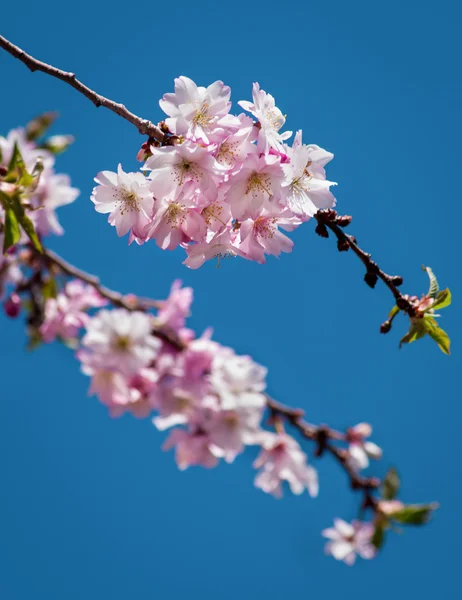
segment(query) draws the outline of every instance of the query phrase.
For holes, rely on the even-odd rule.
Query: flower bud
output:
[[[352,216],[348,215],[342,215],[344,216],[339,216],[337,219],[337,225],[338,225],[343,228],[348,226],[351,222],[352,220]]]
[[[328,231],[325,225],[319,222],[315,229],[315,231],[320,237],[327,238],[329,237]]]
[[[21,299],[17,293],[13,293],[3,304],[5,314],[11,318],[15,318],[19,316],[21,309]]]
[[[337,247],[340,252],[343,252],[348,251],[350,246],[349,245],[348,241],[345,239],[338,239],[337,243]]]
[[[376,273],[368,270],[364,278],[365,282],[372,288],[374,288],[378,280],[378,277]]]
[[[389,332],[391,330],[392,324],[390,320],[386,320],[388,321],[383,322],[380,327],[380,333],[385,334]]]
[[[0,177],[3,177],[7,175],[8,171],[7,167],[3,165],[0,165]]]
[[[403,278],[400,276],[395,276],[391,277],[391,282],[397,287],[401,286],[403,283]]]
[[[378,504],[378,510],[383,514],[389,516],[393,514],[402,510],[405,505],[401,501],[397,500],[381,500]]]

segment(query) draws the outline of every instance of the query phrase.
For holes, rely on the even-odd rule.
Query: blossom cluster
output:
[[[174,448],[177,464],[181,470],[195,464],[214,468],[221,458],[230,464],[249,445],[261,446],[261,453],[254,464],[260,471],[256,478],[256,486],[276,496],[282,495],[282,482],[287,481],[294,493],[301,494],[306,488],[314,497],[317,493],[317,474],[297,442],[288,435],[262,430],[262,419],[266,404],[266,369],[256,363],[248,356],[242,356],[212,340],[209,329],[199,338],[185,325],[192,301],[192,289],[181,287],[181,282],[175,280],[168,298],[160,303],[156,317],[140,311],[129,311],[123,308],[99,310],[90,318],[82,304],[70,303],[67,298],[69,284],[53,303],[42,326],[43,333],[62,327],[62,317],[56,313],[55,305],[67,306],[66,317],[72,323],[82,323],[84,330],[77,356],[81,363],[83,372],[91,377],[90,393],[96,395],[114,417],[128,412],[139,418],[151,417],[156,428],[170,431],[164,445],[165,449]],[[173,332],[184,347],[181,351],[153,333],[163,329]],[[105,300],[87,296],[88,290],[81,288],[79,297],[86,296],[86,306],[101,304]]]
[[[56,209],[71,203],[79,196],[79,190],[71,186],[69,175],[55,173],[55,154],[64,150],[72,141],[71,136],[54,135],[48,138],[45,143],[39,144],[31,129],[19,128],[11,130],[5,137],[0,135],[0,194],[7,196],[17,187],[2,177],[13,163],[20,165],[20,169],[30,174],[34,173],[33,183],[21,193],[21,203],[38,236],[62,235],[64,231],[57,217]],[[22,229],[17,244],[11,246],[5,253],[1,251],[4,247],[5,229],[5,211],[2,201],[0,203],[0,299],[6,296],[5,311],[10,316],[17,316],[20,309],[19,297],[15,293],[9,294],[10,289],[21,282],[23,275],[18,262],[18,253],[29,238]],[[51,124],[53,118],[46,114],[32,121],[30,126],[47,119],[47,125]]]
[[[54,169],[55,159],[54,153],[45,147],[39,145],[33,140],[28,138],[26,130],[21,127],[10,131],[6,137],[0,136],[0,165],[7,166],[10,162],[16,147],[19,151],[26,169],[30,174],[40,166],[40,174],[36,186],[28,192],[23,200],[27,203],[28,215],[34,224],[36,232],[41,236],[56,235],[62,235],[64,231],[56,214],[56,209],[74,202],[79,194],[79,190],[71,186],[69,175],[55,173]],[[54,136],[48,140],[48,147],[53,148],[59,144],[63,146],[69,143],[69,136]],[[0,207],[0,216],[3,220],[3,211]],[[8,184],[4,183],[0,185],[7,188]]]
[[[171,144],[162,146],[145,144],[138,156],[144,163],[140,173],[125,173],[120,164],[117,172],[101,171],[94,180],[98,183],[91,197],[97,212],[109,214],[109,223],[115,227],[119,236],[129,235],[129,242],[143,243],[152,239],[163,249],[184,248],[188,256],[183,263],[194,270],[207,260],[215,257],[238,256],[264,264],[266,255],[278,256],[283,252],[291,252],[294,243],[280,230],[291,231],[315,215],[318,210],[334,207],[335,199],[330,190],[333,183],[327,180],[324,168],[334,155],[313,144],[302,144],[302,131],[297,132],[290,147],[286,142],[293,135],[290,131],[281,132],[286,120],[271,95],[262,90],[257,82],[253,86],[253,102],[241,101],[239,106],[253,116],[231,114],[230,89],[219,80],[205,88],[183,76],[176,79],[174,93],[165,94],[160,101],[161,108],[167,115],[164,125],[169,131]]]
[[[213,340],[210,329],[198,337],[186,325],[193,297],[192,288],[182,287],[181,281],[174,281],[168,299],[159,302],[156,316],[144,311],[107,307],[108,301],[92,286],[77,280],[70,280],[55,297],[47,300],[40,333],[44,342],[60,339],[78,346],[76,353],[83,373],[91,378],[89,393],[96,396],[114,418],[128,413],[138,418],[150,418],[159,431],[169,430],[163,449],[174,449],[177,465],[182,470],[195,465],[213,469],[221,459],[230,463],[249,446],[257,446],[260,450],[253,466],[258,470],[255,479],[256,487],[278,498],[282,496],[285,483],[292,493],[299,495],[306,490],[314,498],[318,493],[318,475],[298,441],[279,426],[272,432],[263,428],[263,418],[267,402],[265,393],[267,370],[247,356],[242,356]],[[335,520],[335,528],[322,532],[330,539],[325,551],[348,564],[353,564],[356,554],[371,559],[376,552],[371,543],[374,524]],[[359,471],[367,466],[369,458],[379,458],[381,449],[367,439],[371,433],[370,425],[361,423],[347,430],[345,441],[350,466]],[[177,342],[172,345],[171,338],[161,335],[161,331],[173,333]]]

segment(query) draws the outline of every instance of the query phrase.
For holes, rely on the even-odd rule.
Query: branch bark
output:
[[[372,477],[363,477],[353,469],[348,459],[348,453],[346,449],[340,448],[332,442],[346,442],[346,435],[325,425],[317,426],[304,421],[304,410],[287,406],[266,395],[266,403],[272,420],[281,418],[295,428],[304,438],[315,442],[316,446],[315,455],[319,457],[326,453],[330,454],[339,464],[348,477],[350,485],[353,490],[361,490],[364,494],[363,506],[374,507],[375,503],[372,493],[381,483],[379,479]],[[93,287],[105,298],[115,306],[131,311],[137,310],[147,311],[153,308],[159,309],[163,303],[150,299],[123,295],[102,285],[98,277],[76,267],[51,250],[45,249],[43,255],[37,255],[48,270],[59,272],[82,281]],[[187,346],[177,335],[174,331],[159,325],[153,325],[153,334],[169,344],[176,350],[181,351],[185,350]]]
[[[137,116],[126,108],[123,104],[115,102],[99,94],[87,86],[77,79],[74,73],[61,70],[37,59],[28,54],[23,50],[9,41],[4,37],[0,35],[0,47],[26,65],[32,72],[36,71],[40,71],[65,82],[87,98],[97,107],[103,106],[137,127],[138,130],[141,134],[150,136],[161,143],[165,142],[167,136],[159,127],[150,121]]]

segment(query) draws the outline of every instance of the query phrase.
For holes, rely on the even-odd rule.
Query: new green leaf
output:
[[[399,491],[401,483],[399,475],[396,469],[392,467],[388,471],[383,481],[381,491],[383,499],[387,500],[391,500],[395,498]]]
[[[434,510],[439,506],[436,504],[430,504],[426,505],[408,505],[400,511],[392,514],[391,519],[396,522],[408,525],[423,525],[428,521]]]
[[[435,275],[430,267],[426,267],[422,264],[422,269],[426,271],[429,277],[430,281],[429,292],[428,290],[427,296],[434,298],[436,298],[437,294],[438,294],[439,288],[438,282]]]
[[[15,214],[12,208],[8,207],[5,211],[4,236],[3,253],[6,253],[8,249],[18,243],[20,236],[20,231],[18,222]]]

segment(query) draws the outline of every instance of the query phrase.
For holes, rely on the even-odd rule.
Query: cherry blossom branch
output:
[[[98,291],[100,295],[107,299],[115,306],[131,311],[139,310],[144,311],[154,308],[160,308],[161,303],[151,299],[138,297],[133,295],[123,295],[102,285],[98,277],[88,273],[76,267],[67,261],[50,249],[44,249],[43,254],[38,255],[48,268],[52,268],[61,272],[69,276],[80,280],[90,285]],[[174,348],[178,350],[182,350],[186,347],[175,332],[159,326],[153,326],[153,334],[169,344]]]
[[[342,229],[350,224],[352,217],[348,216],[339,216],[335,210],[329,209],[319,211],[315,216],[318,223],[316,229],[316,233],[322,237],[328,237],[328,229],[332,231],[337,239],[337,246],[339,251],[348,251],[350,248],[362,262],[366,269],[365,281],[370,287],[374,288],[378,279],[381,279],[392,293],[399,308],[410,316],[414,316],[415,310],[409,299],[398,290],[398,286],[402,285],[404,279],[400,276],[392,276],[385,273],[371,257],[371,254],[367,253],[359,247],[354,236],[346,234]]]
[[[316,442],[317,446],[315,452],[315,456],[320,457],[326,452],[332,455],[349,477],[350,485],[353,490],[362,490],[364,493],[364,500],[363,507],[369,507],[374,508],[376,503],[370,492],[380,487],[381,481],[375,477],[362,477],[351,465],[348,459],[348,451],[332,444],[329,440],[340,441],[346,441],[346,435],[325,425],[316,426],[307,422],[303,419],[305,412],[301,409],[295,409],[281,403],[266,395],[268,409],[269,409],[273,420],[281,417],[291,424],[304,438]]]
[[[61,272],[80,280],[94,287],[99,293],[102,296],[111,302],[115,306],[131,311],[138,310],[144,311],[153,308],[159,308],[160,304],[157,301],[147,298],[136,297],[132,295],[125,296],[102,285],[98,277],[88,273],[76,267],[68,262],[52,250],[45,249],[42,258],[46,261],[47,265],[53,265],[58,268]]]
[[[381,279],[392,293],[399,308],[410,316],[414,316],[415,310],[409,299],[398,290],[398,286],[402,285],[403,279],[399,276],[391,276],[386,273],[371,259],[371,255],[367,253],[359,247],[354,237],[345,233],[342,228],[347,226],[351,221],[351,217],[338,215],[336,211],[329,209],[319,211],[315,216],[318,223],[316,231],[321,237],[328,237],[328,229],[332,231],[337,238],[339,251],[346,251],[350,248],[363,263],[366,268],[365,282],[371,287],[375,287],[377,280]],[[77,80],[74,73],[64,71],[34,58],[2,36],[0,36],[0,47],[22,62],[32,71],[41,71],[67,83],[93,102],[96,107],[104,106],[136,126],[141,134],[145,134],[162,143],[168,143],[168,134],[148,120],[143,119],[130,112],[125,106],[102,96]],[[118,306],[132,310],[137,308],[129,308],[125,299],[119,294],[106,289],[106,297],[112,301]],[[86,282],[95,285],[90,280]],[[100,283],[95,279],[97,286]]]
[[[0,47],[13,56],[25,64],[32,72],[36,71],[40,71],[65,82],[89,99],[97,108],[101,106],[105,107],[137,127],[138,131],[143,135],[147,135],[164,144],[168,136],[158,127],[150,121],[137,116],[126,108],[123,104],[115,102],[99,94],[87,86],[77,79],[75,74],[71,72],[66,72],[46,63],[36,59],[17,46],[12,43],[4,37],[0,35]]]
[[[353,490],[361,490],[364,494],[363,508],[375,508],[376,502],[371,493],[380,486],[381,482],[377,477],[363,477],[352,467],[347,450],[336,446],[333,442],[347,442],[347,435],[325,425],[316,426],[304,420],[304,410],[290,407],[279,402],[266,394],[266,403],[270,413],[270,422],[276,426],[278,420],[282,419],[291,425],[306,439],[316,443],[315,456],[320,457],[326,453],[334,457],[349,478],[350,485]],[[51,250],[46,249],[40,257],[47,267],[61,272],[69,276],[80,280],[92,286],[115,306],[131,311],[137,310],[144,311],[154,308],[159,308],[162,303],[146,298],[139,298],[133,295],[125,296],[102,285],[98,277],[88,273],[76,267]],[[187,346],[174,332],[166,328],[154,325],[152,334],[167,342],[178,351],[184,350]]]

